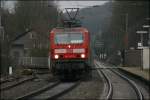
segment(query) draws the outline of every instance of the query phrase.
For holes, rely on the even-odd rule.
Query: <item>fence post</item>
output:
[[[9,75],[12,75],[13,71],[12,73],[12,66],[9,66]]]

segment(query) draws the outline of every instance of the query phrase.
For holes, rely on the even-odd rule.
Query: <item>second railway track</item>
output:
[[[10,89],[23,84],[27,82],[32,81],[35,79],[38,79],[39,74],[41,76],[43,74],[47,74],[47,72],[37,73],[37,71],[35,72],[33,73],[35,74],[28,76],[20,78],[22,77],[13,77],[9,79],[6,79],[0,82],[1,87],[0,90],[2,91]]]
[[[11,88],[15,87],[24,83],[32,80],[36,78],[33,76],[28,78],[27,78],[17,81],[16,82],[6,86],[3,86],[1,83],[1,87],[0,90],[2,91],[7,90]]]
[[[67,83],[57,82],[55,83],[49,84],[39,89],[25,95],[21,96],[15,99],[18,99],[16,100],[29,99],[55,99],[63,95],[64,94],[65,94],[73,89],[80,84],[78,83],[80,82],[71,82]]]
[[[116,71],[104,68],[104,66],[102,65],[100,65],[100,63],[96,61],[95,62],[95,66],[99,69],[97,70],[102,70],[100,71],[106,80],[108,80],[107,83],[110,86],[107,86],[108,89],[106,90],[110,90],[107,93],[106,97],[104,98],[107,99],[137,99],[142,100],[143,98],[142,94],[138,87],[134,82],[134,81],[131,80],[127,77],[123,75]]]

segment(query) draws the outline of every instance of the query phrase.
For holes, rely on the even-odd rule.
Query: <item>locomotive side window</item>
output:
[[[55,36],[55,44],[78,44],[83,43],[83,34],[81,33],[56,33]]]

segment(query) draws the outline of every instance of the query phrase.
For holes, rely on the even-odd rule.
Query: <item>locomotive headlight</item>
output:
[[[85,54],[81,54],[81,58],[85,58]]]
[[[60,58],[59,57],[59,55],[55,54],[54,57],[56,59]]]

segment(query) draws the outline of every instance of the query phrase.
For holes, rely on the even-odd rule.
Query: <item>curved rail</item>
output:
[[[137,96],[137,99],[142,100],[143,100],[143,96],[141,92],[135,82],[131,80],[125,76],[118,72],[113,70],[110,68],[109,67],[110,71],[114,72],[114,73],[128,82],[133,88],[134,89]],[[97,66],[100,67],[100,66],[96,61]],[[104,63],[103,64],[104,66]],[[103,67],[102,66],[102,68],[103,68]]]
[[[113,90],[112,84],[109,79],[104,73],[102,70],[98,70],[98,71],[100,75],[100,71],[106,80],[108,85],[108,92],[106,98],[107,100],[112,98]],[[99,66],[97,63],[95,64],[98,66]]]
[[[117,75],[126,80],[126,82],[127,80],[130,85],[131,83],[131,85],[134,89],[137,95],[139,100],[143,100],[143,96],[141,92],[135,82],[131,80],[125,76],[116,71],[112,70],[111,71],[113,72]]]

